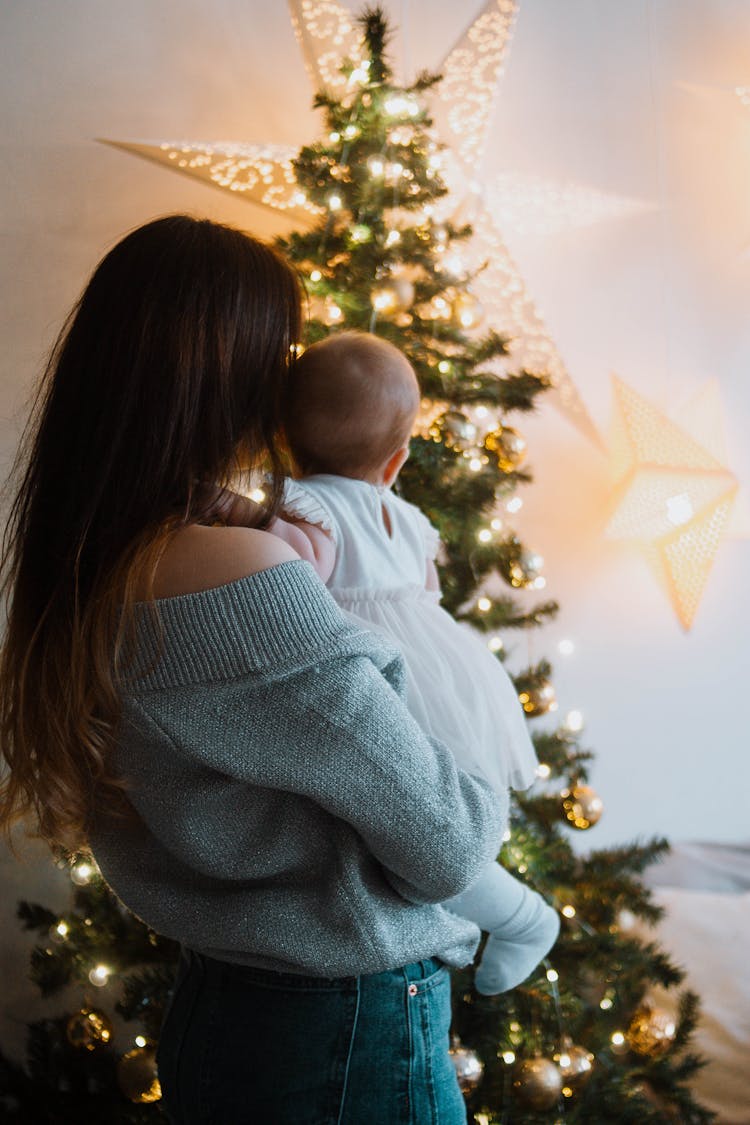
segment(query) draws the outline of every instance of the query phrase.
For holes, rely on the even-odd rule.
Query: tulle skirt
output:
[[[439,605],[438,595],[413,585],[389,590],[348,589],[332,591],[338,604],[360,624],[384,634],[402,650],[407,668],[409,709],[425,731],[451,748],[459,767],[488,781],[499,792],[527,788],[534,781],[537,761],[522,708],[510,678],[499,660],[490,652],[481,636],[468,626],[457,622]]]

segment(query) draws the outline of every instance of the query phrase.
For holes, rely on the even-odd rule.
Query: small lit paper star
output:
[[[613,376],[614,416],[610,453],[615,485],[616,505],[605,534],[612,538],[639,542],[667,590],[678,620],[687,631],[691,626],[720,542],[727,533],[738,490],[738,480],[719,457],[716,441],[712,450],[618,378]]]

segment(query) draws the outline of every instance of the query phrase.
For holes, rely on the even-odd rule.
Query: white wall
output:
[[[729,421],[730,465],[745,484],[750,480],[750,444],[743,440],[750,415],[750,333],[745,315],[750,289],[750,117],[731,90],[750,81],[750,6],[743,0],[523,0],[483,173],[518,171],[644,200],[654,206],[640,215],[544,237],[504,232],[595,422],[606,431],[612,371],[666,408],[711,374],[718,378]],[[132,0],[126,5],[100,0],[10,0],[1,17],[0,103],[7,109],[2,127],[2,374],[0,378],[0,457],[6,465],[16,440],[27,394],[55,333],[98,258],[124,231],[158,214],[186,209],[244,226],[264,236],[282,228],[275,215],[94,142],[93,138],[306,141],[317,133],[307,80],[284,4],[251,0]],[[555,659],[561,711],[579,707],[587,717],[587,742],[598,752],[592,781],[606,802],[606,817],[578,843],[594,846],[662,832],[676,839],[746,839],[750,771],[744,702],[750,598],[747,586],[748,540],[723,543],[692,631],[685,635],[640,557],[602,537],[608,499],[603,455],[549,406],[536,417],[519,423],[529,440],[536,481],[518,518],[519,532],[545,556],[548,593],[563,604],[559,622],[533,641],[532,656],[556,655],[556,641],[569,636],[578,644],[575,656]],[[435,66],[459,36],[479,0],[462,7],[443,0],[386,3],[398,25],[397,69]],[[55,876],[36,849],[23,869],[4,856],[0,864],[0,972],[6,981],[19,975],[25,947],[11,914],[20,893],[44,899]],[[0,1006],[0,1039],[17,1039],[26,993],[14,990]]]

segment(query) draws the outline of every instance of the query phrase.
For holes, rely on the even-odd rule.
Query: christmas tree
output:
[[[279,241],[284,253],[297,264],[309,296],[308,344],[342,328],[375,332],[405,351],[419,377],[424,401],[410,455],[396,487],[427,514],[440,531],[443,603],[455,616],[482,632],[492,653],[504,660],[503,634],[542,627],[558,610],[554,601],[537,601],[544,584],[539,556],[524,545],[511,527],[517,489],[530,482],[523,434],[507,420],[532,409],[548,384],[543,374],[512,370],[504,339],[481,331],[482,311],[460,256],[471,229],[451,222],[426,103],[438,77],[424,73],[409,88],[394,85],[386,58],[388,26],[377,8],[362,15],[364,56],[344,61],[345,95],[318,94],[316,105],[325,113],[325,138],[302,149],[294,165],[297,184],[318,217],[312,228]],[[549,958],[522,986],[498,997],[482,997],[473,990],[471,969],[455,974],[453,1060],[467,1101],[468,1118],[476,1122],[706,1122],[712,1117],[695,1102],[686,1083],[701,1062],[686,1048],[697,1018],[697,998],[684,992],[670,1011],[652,1001],[652,990],[678,986],[682,975],[660,948],[638,936],[634,921],[655,922],[660,915],[639,875],[668,847],[663,841],[577,855],[570,835],[591,828],[601,816],[602,802],[588,783],[589,752],[581,748],[575,722],[548,725],[555,708],[551,666],[542,660],[512,674],[521,703],[529,718],[548,717],[533,734],[540,763],[536,786],[514,797],[512,822],[500,858],[508,869],[543,894],[562,914],[562,933]],[[27,1067],[0,1058],[0,1103],[9,1122],[144,1121],[160,1116],[153,1050],[176,958],[176,948],[126,913],[104,886],[89,858],[64,860],[76,887],[72,908],[62,918],[36,904],[21,903],[19,917],[42,940],[32,956],[31,974],[46,997],[74,981],[83,989],[78,1009],[30,1027]],[[116,1011],[132,1028],[125,1051],[106,1009],[117,987]]]

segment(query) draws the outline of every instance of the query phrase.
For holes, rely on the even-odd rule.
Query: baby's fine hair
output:
[[[293,365],[285,414],[285,428],[288,445],[298,469],[305,475],[321,472],[354,477],[364,476],[383,467],[391,457],[408,442],[420,399],[419,387],[413,369],[403,354],[388,341],[368,333],[349,331],[333,335],[309,347]]]

